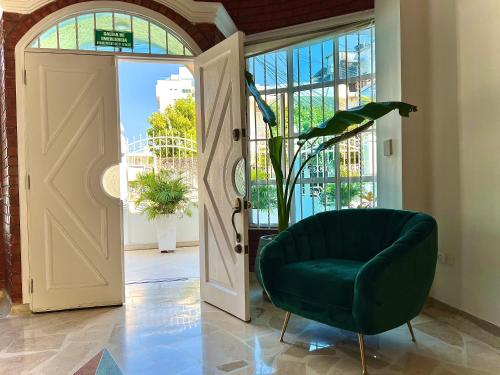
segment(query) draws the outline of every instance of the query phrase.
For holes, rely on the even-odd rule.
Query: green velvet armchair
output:
[[[434,278],[437,259],[437,226],[435,220],[427,214],[400,210],[380,209],[348,209],[317,214],[301,221],[282,232],[260,251],[256,263],[257,278],[274,305],[286,311],[285,320],[280,340],[282,341],[291,313],[335,327],[358,333],[363,375],[367,373],[364,349],[364,335],[375,335],[407,323],[413,342],[415,339],[410,321],[419,314],[426,300]]]

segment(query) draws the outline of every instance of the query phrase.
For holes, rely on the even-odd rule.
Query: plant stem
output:
[[[290,178],[293,173],[293,167],[302,147],[304,146],[305,142],[300,144],[299,143],[299,147],[295,153],[290,165],[285,185],[285,193],[284,195],[285,199],[286,199],[288,195],[289,189]]]
[[[298,171],[293,180],[292,184],[289,186],[289,180],[287,177],[286,190],[289,196],[285,196],[286,202],[285,207],[285,216],[289,219],[290,212],[291,208],[291,202],[295,188],[296,183],[302,171],[310,160],[314,157],[320,153],[311,153],[300,166]],[[374,121],[369,121],[369,122],[354,129],[331,139],[328,143],[328,148],[336,144],[353,137],[371,127],[374,123]],[[293,160],[296,161],[296,156],[300,151],[301,147],[299,147],[298,151]],[[326,148],[322,150],[319,152],[323,152]]]

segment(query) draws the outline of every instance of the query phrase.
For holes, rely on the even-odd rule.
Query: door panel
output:
[[[248,254],[244,253],[247,248],[247,213],[244,207],[245,198],[236,186],[234,176],[241,159],[246,156],[246,140],[241,135],[237,140],[233,138],[233,129],[243,134],[245,127],[245,98],[243,45],[244,33],[238,32],[199,56],[195,60],[196,99],[199,176],[200,235],[201,295],[202,299],[246,321],[250,319],[248,291]],[[242,211],[234,214],[234,222],[236,230],[242,237],[238,239],[232,224],[233,209],[237,198],[241,201]]]
[[[27,156],[27,167],[29,176],[28,219],[30,276],[33,280],[32,311],[41,311],[123,304],[123,262],[120,200],[111,197],[103,191],[102,176],[108,168],[120,162],[120,145],[115,58],[111,56],[99,56],[41,53],[26,53],[26,122],[28,139]]]

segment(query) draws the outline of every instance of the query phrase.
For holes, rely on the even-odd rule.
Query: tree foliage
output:
[[[156,156],[164,158],[176,155],[183,157],[191,157],[196,151],[178,151],[184,146],[180,140],[176,138],[171,138],[167,144],[164,138],[153,138],[160,136],[171,136],[176,137],[180,135],[184,138],[196,140],[196,115],[195,102],[192,97],[177,99],[173,104],[168,106],[165,110],[154,112],[148,119],[150,126],[147,130],[147,135],[152,139],[150,146],[151,150]]]
[[[195,138],[196,134],[196,115],[195,102],[192,97],[178,99],[172,104],[162,111],[154,112],[148,119],[150,126],[147,131],[149,136],[158,135],[166,135],[179,132],[186,136]]]

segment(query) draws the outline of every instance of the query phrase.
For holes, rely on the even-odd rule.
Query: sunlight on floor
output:
[[[148,281],[183,278],[199,278],[199,247],[185,247],[179,248],[173,253],[160,253],[158,249],[146,250],[125,251],[125,283],[135,283]]]

